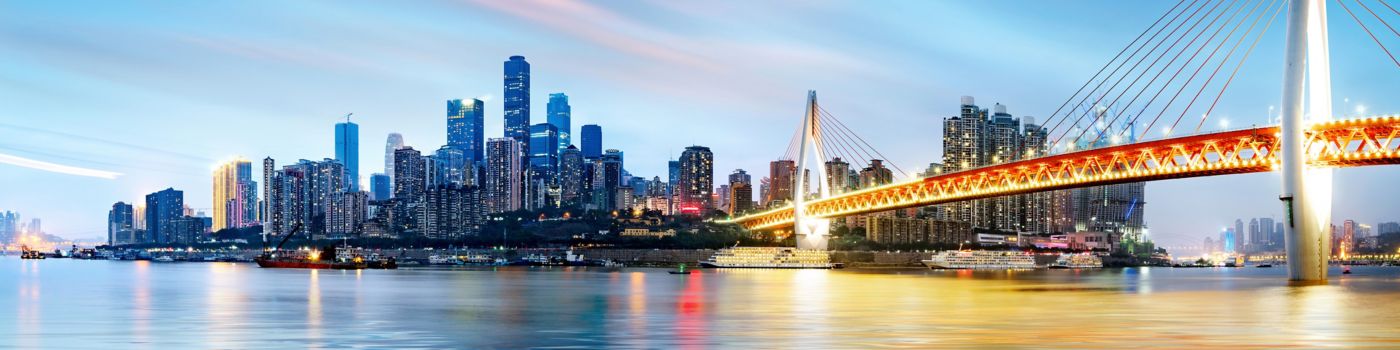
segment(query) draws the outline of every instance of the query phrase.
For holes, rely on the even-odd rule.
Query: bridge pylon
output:
[[[1307,165],[1308,153],[1321,151],[1306,148],[1306,131],[1311,125],[1332,119],[1331,92],[1325,0],[1291,0],[1287,20],[1281,114],[1282,121],[1281,136],[1282,201],[1284,212],[1288,274],[1291,281],[1325,283],[1331,246],[1332,169],[1325,167]],[[1326,146],[1314,144],[1314,148]]]
[[[816,91],[810,89],[804,115],[796,164],[795,183],[793,187],[794,221],[793,229],[798,249],[806,249],[827,250],[830,219],[809,217],[806,213],[807,195],[806,187],[808,163],[809,158],[814,157],[818,162],[815,168],[818,198],[827,198],[830,194],[827,181],[826,167],[822,165],[826,160],[821,143],[821,126]]]

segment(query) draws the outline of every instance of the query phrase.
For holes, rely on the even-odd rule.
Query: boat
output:
[[[363,257],[359,256],[348,258],[340,258],[337,253],[337,248],[333,245],[323,247],[318,251],[312,251],[299,255],[290,253],[278,254],[281,248],[302,226],[298,225],[291,230],[279,243],[275,248],[267,250],[254,259],[258,266],[264,268],[293,268],[316,269],[331,269],[354,270],[371,268],[380,269],[397,269],[397,262],[392,258],[375,260],[367,262]],[[325,260],[320,259],[327,256]]]
[[[1093,268],[1103,268],[1102,260],[1098,256],[1091,254],[1061,254],[1054,263],[1048,265],[1048,268],[1055,269],[1070,269]]]
[[[26,246],[21,246],[22,253],[21,254],[21,259],[38,260],[46,259],[46,256],[42,253],[36,250],[32,250]]]
[[[1033,256],[1025,252],[1013,251],[986,251],[982,250],[976,251],[958,250],[960,251],[943,251],[935,254],[929,259],[921,262],[932,269],[1032,269],[1036,267]]]
[[[837,268],[836,264],[831,263],[829,253],[823,250],[814,250],[785,247],[735,247],[722,249],[707,260],[699,262],[701,266],[715,268],[785,268],[808,269],[826,269]]]
[[[680,264],[677,269],[678,270],[668,271],[669,274],[676,275],[687,275],[691,274],[694,270],[687,270],[685,264]]]
[[[1270,264],[1269,264],[1261,264],[1254,266],[1257,268],[1270,268],[1274,266]]]
[[[168,255],[165,255],[154,258],[153,261],[158,262],[174,262],[175,260],[172,256]]]

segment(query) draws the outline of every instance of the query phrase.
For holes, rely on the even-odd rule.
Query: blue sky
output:
[[[413,147],[433,150],[445,142],[444,100],[477,97],[486,101],[488,138],[501,135],[501,63],[510,55],[524,55],[532,63],[533,123],[543,122],[547,93],[564,92],[571,96],[574,125],[601,124],[605,147],[625,150],[630,172],[643,176],[665,175],[666,160],[693,143],[715,151],[717,177],[740,167],[762,177],[769,161],[781,155],[801,115],[806,91],[817,90],[823,105],[902,168],[915,169],[941,159],[941,119],[957,112],[958,97],[971,94],[985,107],[1000,101],[1015,115],[1045,118],[1124,45],[1175,3],[1164,1],[654,1],[519,1],[393,2],[375,1],[270,1],[0,2],[0,154],[121,175],[111,178],[67,174],[0,162],[0,208],[44,219],[46,231],[69,237],[103,237],[106,211],[114,201],[137,201],[146,193],[169,187],[185,190],[187,203],[196,208],[209,208],[211,166],[238,154],[254,161],[270,155],[280,162],[333,157],[333,124],[352,111],[361,131],[361,175],[381,171],[385,134],[399,131]],[[1147,221],[1157,239],[1170,244],[1194,243],[1238,217],[1278,216],[1276,173],[1149,183]],[[1341,10],[1331,10],[1335,108],[1345,115],[1359,103],[1371,112],[1400,113],[1393,96],[1400,73]],[[1269,31],[1215,113],[1236,126],[1265,123],[1269,106],[1278,104],[1282,26]],[[1400,166],[1341,170],[1337,178],[1336,216],[1371,223],[1400,219],[1400,188],[1380,185],[1400,176]]]

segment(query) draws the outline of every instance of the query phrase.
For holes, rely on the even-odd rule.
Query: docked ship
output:
[[[1061,254],[1054,263],[1047,266],[1052,269],[1070,269],[1093,268],[1103,268],[1102,260],[1098,256],[1091,254]]]
[[[44,259],[47,257],[39,251],[30,249],[28,246],[21,246],[21,259],[28,259],[33,260]]]
[[[275,248],[266,251],[254,259],[258,266],[264,268],[294,268],[317,269],[342,269],[347,270],[370,269],[397,269],[397,261],[392,257],[368,261],[361,256],[347,257],[340,257],[334,245],[322,247],[319,251],[312,251],[299,255],[289,252],[279,255],[280,248],[301,228],[297,226],[283,238]]]
[[[785,268],[808,269],[822,269],[841,268],[840,264],[831,263],[829,254],[822,250],[812,250],[782,247],[731,247],[719,251],[707,260],[699,262],[701,266],[715,268]]]
[[[1016,251],[961,251],[945,251],[934,254],[930,259],[922,261],[924,265],[934,269],[1032,269],[1036,267],[1034,257],[1028,253]]]

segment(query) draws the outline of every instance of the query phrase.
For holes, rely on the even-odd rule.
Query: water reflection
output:
[[[1392,346],[1400,341],[1400,268],[1360,267],[1324,286],[1290,287],[1283,282],[1284,269],[1163,269],[998,271],[864,270],[702,270],[690,275],[668,275],[664,269],[589,269],[581,268],[419,269],[351,271],[271,270],[240,264],[114,262],[55,259],[33,263],[0,257],[0,284],[13,302],[0,304],[11,323],[0,322],[0,348],[508,348],[553,347],[594,348],[830,348],[1031,347],[1122,348],[1124,344],[1157,344],[1171,348]]]

